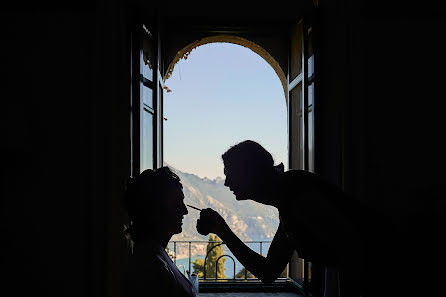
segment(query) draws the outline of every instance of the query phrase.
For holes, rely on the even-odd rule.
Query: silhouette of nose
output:
[[[182,214],[187,215],[188,213],[188,211],[184,203],[182,205]]]

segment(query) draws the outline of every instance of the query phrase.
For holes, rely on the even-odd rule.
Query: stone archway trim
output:
[[[230,43],[239,45],[250,49],[257,54],[263,58],[274,70],[278,76],[281,82],[284,92],[286,105],[288,101],[288,86],[287,79],[285,75],[278,62],[264,49],[260,46],[253,42],[243,38],[236,36],[209,36],[196,41],[190,44],[179,51],[177,53],[175,57],[168,67],[164,80],[168,79],[171,75],[177,62],[182,58],[186,59],[193,49],[205,44],[219,42]]]

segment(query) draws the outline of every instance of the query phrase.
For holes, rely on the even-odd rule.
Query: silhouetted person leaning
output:
[[[197,231],[201,234],[215,233],[225,242],[230,250],[247,269],[262,281],[268,283],[274,281],[285,268],[295,250],[299,256],[311,262],[315,265],[322,264],[340,273],[341,277],[341,296],[360,296],[362,276],[365,226],[368,219],[367,212],[355,199],[349,197],[337,187],[324,181],[315,174],[301,170],[291,170],[284,172],[283,163],[275,167],[272,155],[258,143],[248,140],[232,147],[222,155],[226,177],[225,184],[234,194],[237,200],[250,199],[260,203],[276,207],[279,211],[280,223],[266,257],[259,255],[244,244],[230,229],[222,217],[215,211],[209,208],[202,210],[197,223]]]
[[[131,223],[126,232],[133,246],[129,261],[128,278],[126,292],[126,296],[197,296],[188,279],[181,273],[165,251],[166,246],[173,235],[182,232],[182,219],[188,212],[184,203],[184,195],[179,177],[167,167],[163,167],[154,171],[149,169],[144,171],[138,176],[129,180],[126,191],[124,201]]]

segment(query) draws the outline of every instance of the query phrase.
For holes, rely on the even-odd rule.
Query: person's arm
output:
[[[252,250],[241,241],[232,231],[221,216],[213,210],[208,208],[201,211],[200,218],[197,222],[197,229],[200,234],[205,235],[212,233],[217,234],[225,243],[231,251],[241,263],[244,267],[263,282],[268,283],[273,282],[285,268],[291,257],[293,249],[280,225],[271,244],[267,257],[260,255]]]

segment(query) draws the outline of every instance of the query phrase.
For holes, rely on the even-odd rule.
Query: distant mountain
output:
[[[219,177],[213,180],[206,178],[202,178],[190,173],[185,173],[178,170],[171,166],[166,164],[180,177],[185,197],[185,203],[200,208],[211,208],[220,213],[236,235],[241,239],[245,241],[256,240],[271,240],[276,232],[279,222],[277,209],[271,206],[267,206],[250,200],[246,201],[237,201],[234,195],[228,188],[224,186],[224,180]],[[199,212],[188,207],[189,214],[185,216],[183,223],[183,232],[173,236],[171,240],[208,240],[208,237],[200,235],[196,230],[196,222],[199,217]],[[192,250],[192,254],[201,254],[204,247]],[[183,252],[181,252],[177,255],[180,257]]]

